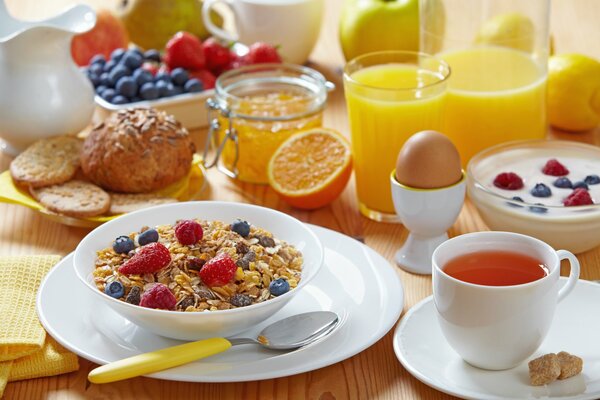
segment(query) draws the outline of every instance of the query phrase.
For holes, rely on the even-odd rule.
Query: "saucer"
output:
[[[552,326],[546,338],[538,350],[522,364],[512,369],[501,371],[488,371],[471,366],[462,360],[447,343],[440,329],[432,296],[423,300],[408,311],[394,333],[394,350],[401,363],[411,374],[424,383],[438,390],[461,398],[482,400],[535,399],[600,399],[600,313],[597,308],[600,303],[600,284],[580,280],[572,291],[557,307]],[[527,361],[551,352],[555,353],[565,351],[583,358],[583,372],[577,376],[540,387],[530,386]],[[566,278],[561,278],[561,284],[566,283]]]
[[[149,377],[170,380],[198,382],[236,382],[276,378],[305,372],[331,365],[359,353],[379,340],[396,324],[403,307],[403,289],[396,269],[378,253],[361,243],[337,232],[309,224],[325,247],[325,263],[316,277],[283,308],[263,323],[239,335],[239,337],[256,337],[265,326],[288,316],[309,311],[326,310],[336,312],[341,321],[336,329],[325,338],[298,350],[284,353],[265,349],[258,346],[236,346],[224,353],[185,365],[149,375]],[[51,336],[64,346],[82,357],[98,364],[104,364],[142,353],[183,343],[150,333],[130,322],[95,300],[75,275],[72,253],[66,257],[49,272],[39,289],[37,300],[37,310],[41,323]]]

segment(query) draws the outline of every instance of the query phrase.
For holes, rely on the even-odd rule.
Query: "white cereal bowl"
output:
[[[74,256],[74,267],[77,275],[97,300],[132,322],[156,334],[182,340],[196,340],[211,337],[229,337],[245,330],[263,321],[281,309],[297,293],[304,288],[318,272],[323,262],[324,253],[322,245],[317,237],[308,227],[298,220],[286,214],[267,208],[252,205],[230,202],[201,201],[169,204],[149,208],[124,215],[104,224],[90,232],[77,246]],[[231,221],[241,218],[272,233],[275,237],[295,246],[303,255],[303,263],[300,282],[296,288],[276,298],[245,307],[227,310],[198,312],[183,312],[152,309],[130,304],[111,297],[97,289],[93,279],[93,272],[97,251],[110,246],[116,237],[138,231],[141,227],[175,223],[178,219],[199,218],[209,220]]]

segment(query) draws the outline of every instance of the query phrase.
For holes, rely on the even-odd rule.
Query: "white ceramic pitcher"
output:
[[[1,150],[14,156],[36,140],[47,137],[78,132],[90,123],[94,109],[94,89],[85,74],[81,72],[71,58],[70,47],[72,37],[76,34],[88,31],[95,25],[96,19],[94,11],[89,6],[77,5],[52,18],[42,21],[20,21],[10,15],[3,0],[0,0],[0,138],[4,140],[0,145]]]

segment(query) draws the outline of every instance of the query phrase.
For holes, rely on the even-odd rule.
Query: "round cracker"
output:
[[[81,140],[75,137],[69,136],[60,136],[52,138],[40,140],[30,146],[13,160],[10,165],[10,172],[13,180],[20,184],[24,184],[36,188],[58,184],[66,182],[72,179],[80,165],[80,156],[82,144]]]
[[[147,208],[153,206],[177,202],[177,199],[167,197],[163,197],[151,194],[131,194],[111,193],[111,204],[109,213],[114,215],[117,214],[127,213],[141,209]]]
[[[104,214],[110,209],[110,196],[103,190],[99,187],[88,182],[76,180],[73,180],[65,183],[31,190],[33,196],[46,208],[51,211],[64,215],[81,218],[95,216]]]

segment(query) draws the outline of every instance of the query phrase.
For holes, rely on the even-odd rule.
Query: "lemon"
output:
[[[533,50],[535,32],[533,22],[525,15],[518,13],[508,13],[494,16],[483,24],[479,32],[475,41],[478,44],[496,45],[508,47],[529,52]]]
[[[552,126],[569,131],[582,131],[592,129],[600,122],[600,62],[581,54],[563,54],[550,57],[549,65],[547,101],[549,122]]]

